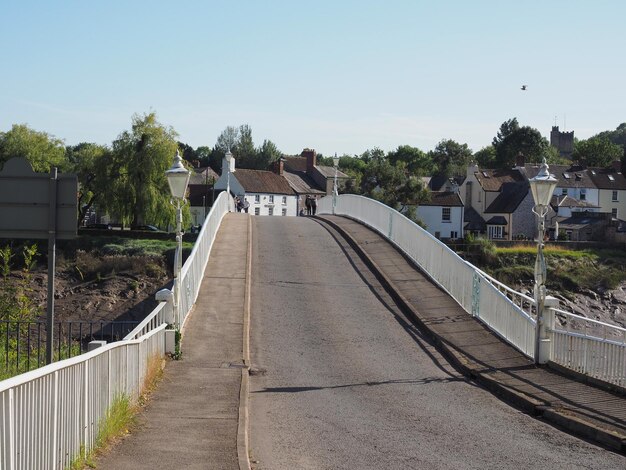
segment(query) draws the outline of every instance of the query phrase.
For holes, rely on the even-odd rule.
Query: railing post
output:
[[[475,270],[473,274],[472,299],[472,315],[476,317],[480,318],[480,283],[481,281],[480,276]]]
[[[541,364],[545,364],[553,358],[553,335],[555,314],[553,309],[558,308],[559,302],[557,298],[550,296],[546,296],[544,303],[543,320],[540,324],[538,355],[539,355],[537,363]]]
[[[393,214],[390,210],[388,213],[389,214],[388,233],[388,238],[391,240],[393,240]]]
[[[84,453],[83,457],[85,457],[90,449],[91,446],[89,440],[89,424],[88,426],[89,418],[88,416],[89,412],[89,388],[88,386],[89,362],[85,360],[84,367],[83,398],[83,453]]]
[[[9,444],[7,463],[8,463],[8,470],[14,470],[15,466],[15,432],[16,428],[15,423],[14,396],[14,389],[12,388],[8,390],[8,416],[9,414],[8,422]]]

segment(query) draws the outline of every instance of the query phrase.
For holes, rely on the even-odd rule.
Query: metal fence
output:
[[[444,244],[406,217],[378,201],[355,195],[339,195],[334,202],[332,196],[323,198],[318,204],[318,213],[344,215],[364,223],[386,237],[413,260],[432,280],[446,291],[469,313],[480,319],[493,331],[527,356],[533,359],[535,352],[536,307],[534,299],[511,289],[462,259]],[[547,309],[553,317],[547,332],[551,335],[550,360],[573,370],[609,383],[624,386],[626,382],[626,330],[618,327],[559,310]]]
[[[2,320],[0,324],[0,379],[21,373],[43,366],[46,362],[47,324],[45,320],[29,321],[10,321]],[[139,321],[61,321],[54,324],[53,353],[54,361],[66,359],[86,352],[89,341],[102,340],[109,342],[119,341],[138,325]]]

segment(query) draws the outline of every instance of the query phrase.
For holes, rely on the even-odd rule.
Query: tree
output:
[[[0,167],[8,160],[15,157],[24,157],[29,161],[35,172],[49,172],[52,167],[56,167],[61,171],[66,171],[67,166],[67,162],[65,158],[65,147],[63,141],[52,136],[44,132],[39,132],[30,128],[25,124],[14,124],[10,131],[0,133]]]
[[[106,204],[101,204],[104,198],[111,181],[117,178],[116,170],[113,165],[113,157],[111,151],[107,147],[92,143],[82,143],[72,147],[67,147],[66,152],[69,167],[69,171],[76,174],[79,182],[78,205],[78,224],[80,225],[87,213],[92,207]]]
[[[108,188],[109,194],[105,201],[109,213],[124,223],[130,222],[131,225],[144,225],[148,223],[165,227],[175,221],[175,209],[170,203],[170,193],[164,172],[171,166],[178,147],[176,139],[177,133],[170,127],[166,127],[159,123],[155,113],[146,114],[132,116],[132,130],[122,132],[112,144],[113,160],[113,167],[117,169],[119,177],[111,181]]]
[[[234,153],[237,160],[237,166],[241,168],[256,169],[267,169],[265,168],[260,168],[259,162],[257,158],[258,154],[252,138],[252,128],[246,124],[239,127],[239,137],[235,145],[233,153]]]
[[[620,160],[623,156],[623,148],[611,142],[605,137],[592,137],[588,139],[576,142],[572,158],[589,166],[606,167],[610,166],[613,161]]]
[[[272,163],[278,161],[282,157],[282,153],[272,141],[266,139],[258,150],[257,153],[258,166],[262,169],[268,169]]]
[[[496,153],[494,145],[490,145],[485,147],[474,153],[473,160],[477,163],[480,168],[491,168],[495,165],[496,157]]]
[[[395,165],[399,162],[404,162],[409,173],[417,175],[427,175],[432,174],[434,167],[432,159],[424,152],[418,148],[407,145],[402,145],[395,150],[388,153],[388,158],[391,164]]]
[[[218,137],[215,147],[215,149],[219,151],[224,154],[229,150],[233,150],[238,142],[239,136],[239,129],[233,126],[227,126],[225,130]]]
[[[525,161],[530,162],[540,162],[544,156],[549,156],[554,157],[554,154],[549,151],[550,147],[548,141],[541,135],[539,131],[528,126],[524,126],[520,127],[515,117],[512,120],[506,121],[501,125],[497,135],[493,140],[493,146],[495,147],[496,155],[495,166],[498,168],[510,168],[515,166],[517,157],[520,153],[524,155]]]
[[[444,176],[453,176],[466,174],[466,169],[472,157],[472,153],[466,144],[460,144],[452,139],[447,139],[441,141],[429,155],[436,168],[436,174]]]
[[[622,146],[622,148],[626,148],[626,123],[622,123],[613,131],[605,131],[598,134],[595,137],[608,139],[611,143]]]

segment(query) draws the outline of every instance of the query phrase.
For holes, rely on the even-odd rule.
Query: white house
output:
[[[420,204],[417,208],[417,216],[425,223],[427,231],[438,238],[463,238],[464,214],[464,208],[462,200],[457,192],[449,191],[443,192],[431,192],[431,201]]]
[[[249,205],[248,212],[254,215],[283,216],[297,216],[297,196],[283,174],[283,161],[277,163],[275,172],[261,170],[235,169],[235,160],[229,152],[223,160],[222,173],[215,185],[216,190],[225,190],[230,187],[231,194],[236,197],[245,198]]]

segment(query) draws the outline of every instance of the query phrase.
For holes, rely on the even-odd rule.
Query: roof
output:
[[[290,171],[286,171],[282,174],[287,180],[292,189],[298,194],[327,194],[324,190],[320,189],[313,179],[303,171],[292,172]]]
[[[316,165],[315,167],[323,177],[328,178],[334,178],[335,174],[335,167],[333,166],[328,166]],[[350,176],[344,173],[339,170],[337,170],[337,177],[340,178],[350,178]]]
[[[562,188],[595,188],[596,186],[590,177],[589,171],[581,166],[579,165],[549,165],[549,173],[551,174],[558,180],[557,187]],[[535,177],[539,172],[540,168],[540,164],[526,164],[524,167],[524,171],[529,179]]]
[[[191,185],[201,185],[212,184],[219,179],[219,175],[210,167],[206,167],[204,168],[198,168],[193,171],[190,176],[189,183]]]
[[[558,220],[559,229],[567,229],[578,230],[585,227],[598,224],[606,224],[608,221],[604,214],[594,213],[575,213],[570,217]]]
[[[454,207],[462,207],[463,203],[458,193],[450,191],[444,192],[431,192],[430,194],[431,196],[430,201],[420,203],[419,206],[431,206]]]
[[[482,188],[486,191],[500,191],[503,184],[513,182],[522,181],[526,178],[516,169],[486,169],[475,172],[475,175]]]
[[[574,208],[584,208],[588,209],[595,208],[599,208],[600,206],[593,204],[589,202],[576,199],[569,196],[553,195],[551,202],[551,206]]]
[[[307,166],[307,161],[306,157],[284,156],[284,169],[291,171],[302,171],[306,172]]]
[[[243,169],[238,169],[231,174],[236,178],[247,193],[257,193],[280,194],[293,195],[294,192],[286,178],[270,171]]]
[[[626,177],[621,172],[616,170],[613,168],[588,168],[589,176],[590,178],[598,189],[621,190],[626,190]]]
[[[502,190],[500,193],[484,212],[486,213],[513,213],[519,206],[528,194],[529,188],[528,182],[524,180],[525,181],[512,182],[506,183],[502,185]]]
[[[465,224],[464,229],[474,231],[485,231],[486,225],[485,221],[475,209],[471,207],[465,209],[464,214],[464,220]]]
[[[448,182],[448,178],[446,176],[436,175],[437,176],[432,176],[428,182],[428,188],[432,191],[440,191],[443,186]]]
[[[501,216],[494,216],[485,223],[488,225],[508,225],[506,220],[505,217]]]

